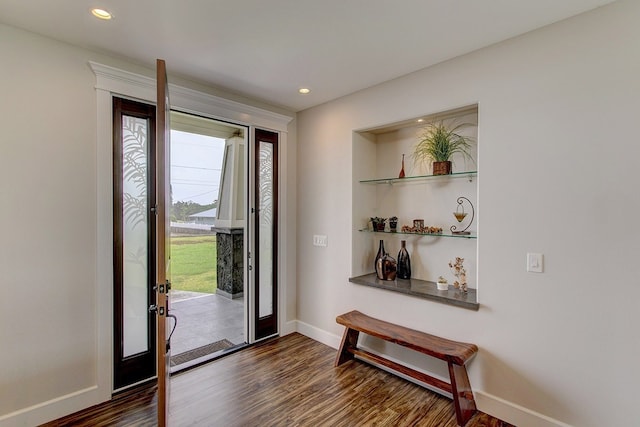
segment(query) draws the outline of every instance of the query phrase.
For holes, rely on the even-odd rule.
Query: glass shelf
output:
[[[449,174],[443,175],[429,175],[413,176],[409,176],[402,178],[387,178],[373,179],[361,180],[358,182],[365,184],[392,184],[406,182],[415,182],[431,180],[440,180],[458,178],[463,178],[467,177],[471,181],[474,176],[477,176],[477,171],[466,171],[464,172],[457,172]]]
[[[465,235],[463,234],[454,234],[448,231],[444,231],[441,233],[426,233],[408,232],[396,231],[398,232],[384,231],[375,231],[367,229],[361,229],[357,231],[363,232],[392,234],[403,235],[428,236],[439,237],[456,238],[477,239],[477,235],[474,233]]]

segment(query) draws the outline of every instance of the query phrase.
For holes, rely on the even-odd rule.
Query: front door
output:
[[[158,383],[158,409],[157,426],[162,427],[166,426],[168,419],[170,383],[169,379],[170,345],[170,333],[169,324],[170,320],[177,321],[169,312],[170,267],[170,219],[168,210],[171,206],[170,193],[170,128],[169,123],[170,111],[168,86],[165,62],[157,59],[157,136],[158,140],[155,161],[157,173],[156,203],[157,222],[156,226],[157,234],[156,264],[157,284],[156,288],[157,308],[157,361]],[[172,325],[175,329],[176,322]]]
[[[168,364],[170,353],[168,323],[175,320],[169,312],[168,292],[170,288],[169,216],[167,210],[170,205],[169,176],[169,110],[165,63],[158,60],[158,106],[117,98],[113,99],[114,135],[113,161],[114,227],[114,390],[119,390],[158,376],[158,425],[164,426],[167,420],[169,376]]]

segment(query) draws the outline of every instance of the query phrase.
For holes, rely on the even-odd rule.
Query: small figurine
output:
[[[466,270],[463,266],[464,259],[456,256],[455,263],[449,262],[449,267],[451,268],[454,275],[458,280],[454,281],[453,285],[456,289],[460,289],[464,293],[468,292],[466,274]]]

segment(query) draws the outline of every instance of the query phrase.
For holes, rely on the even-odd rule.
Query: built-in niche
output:
[[[478,191],[478,106],[475,105],[353,132],[353,228],[352,273],[351,282],[390,290],[472,309],[478,309],[477,294]],[[463,123],[470,125],[460,129],[460,134],[474,138],[470,152],[471,160],[459,155],[453,157],[453,172],[448,175],[433,175],[430,164],[413,161],[412,154],[426,123],[442,121],[446,124]],[[396,259],[403,239],[411,256],[412,280],[381,281],[375,278],[374,259],[378,250],[380,239],[384,241],[385,250]],[[437,291],[436,282],[439,276],[445,276],[451,285],[455,279],[448,264],[457,257],[464,258],[469,290],[466,294],[450,286],[448,291]],[[388,218],[398,216],[397,232],[390,232],[388,222],[384,233],[373,231],[370,217]],[[424,220],[424,225],[442,228],[442,233],[402,233],[402,225],[412,226],[415,219]],[[465,227],[471,218],[471,204],[473,205],[473,220],[468,229],[469,235],[452,234],[450,226]],[[453,213],[462,209],[468,213],[466,220],[459,224]],[[399,178],[403,153],[405,177]],[[461,208],[458,203],[458,197],[465,197],[470,203],[464,202]]]

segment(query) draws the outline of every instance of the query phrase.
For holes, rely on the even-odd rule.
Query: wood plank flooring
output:
[[[333,367],[336,350],[298,334],[292,334],[247,349],[173,377],[171,381],[170,427],[193,426],[233,427],[256,426],[329,426],[333,427],[376,426],[413,426],[456,427],[453,401],[360,361],[351,361],[337,368]],[[46,427],[80,426],[155,426],[155,387],[130,391],[109,402],[47,424]],[[479,411],[468,423],[468,427],[514,427]]]

